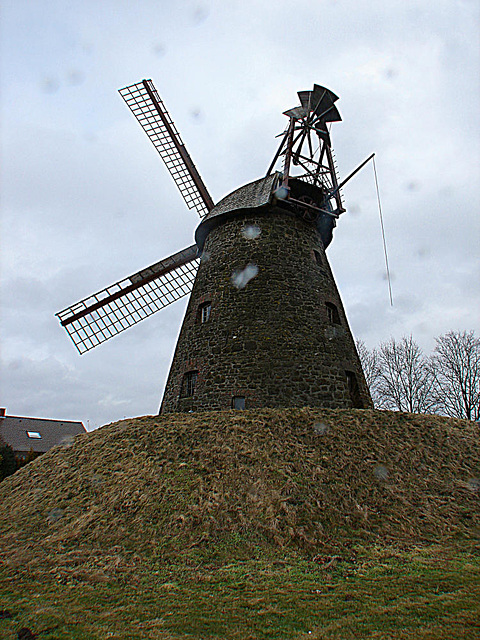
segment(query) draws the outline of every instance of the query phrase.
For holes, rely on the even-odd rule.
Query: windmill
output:
[[[283,113],[289,120],[266,176],[241,187],[214,204],[176,128],[151,80],[144,80],[119,91],[165,163],[188,207],[196,210],[202,220],[195,232],[195,243],[55,314],[67,331],[81,355],[184,296],[191,293],[164,393],[160,412],[271,406],[371,407],[371,400],[344,310],[325,252],[338,218],[344,211],[340,189],[368,160],[342,182],[338,182],[329,129],[332,122],[342,120],[335,104],[339,97],[326,88],[314,84],[313,90],[298,92],[300,105]]]

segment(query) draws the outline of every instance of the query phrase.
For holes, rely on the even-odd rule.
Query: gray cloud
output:
[[[332,126],[332,139],[342,176],[375,150],[388,241],[395,305],[389,306],[372,168],[367,166],[344,190],[347,212],[339,222],[329,255],[353,330],[370,345],[412,332],[426,350],[432,347],[433,336],[453,328],[478,329],[479,294],[478,75],[478,4],[472,1],[354,2],[350,0],[277,2],[275,10],[261,0],[174,3],[143,0],[134,4],[85,0],[67,7],[61,0],[5,2],[2,23],[2,151],[4,171],[2,189],[2,402],[10,413],[81,420],[93,427],[125,416],[156,412],[186,303],[178,303],[80,358],[53,315],[57,310],[192,243],[197,218],[186,209],[158,156],[117,94],[116,88],[152,76],[215,200],[264,174],[277,147],[275,137],[286,125],[282,111],[297,104],[296,92],[318,82],[337,92],[343,121]]]

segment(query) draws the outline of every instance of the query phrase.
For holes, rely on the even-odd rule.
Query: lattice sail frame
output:
[[[197,246],[193,245],[116,283],[55,314],[80,353],[84,353],[190,293],[198,269]],[[119,90],[119,92],[155,147],[174,180],[188,207],[195,210],[202,218],[213,208],[214,203],[154,85],[151,80],[144,80]]]
[[[197,249],[196,244],[122,280],[57,313],[60,323],[66,330],[81,355],[127,329],[191,292],[200,260],[196,257]]]
[[[165,106],[151,80],[145,80],[119,90],[119,92],[155,147],[169,171],[188,207],[196,210],[200,217],[204,217],[214,205],[213,201],[194,164],[190,157],[180,136]]]

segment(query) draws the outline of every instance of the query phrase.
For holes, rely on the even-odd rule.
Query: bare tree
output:
[[[379,378],[377,390],[383,408],[418,413],[434,413],[438,406],[438,397],[435,391],[436,380],[431,367],[429,359],[424,356],[422,351],[416,342],[410,337],[404,337],[398,342],[393,338],[389,341],[380,345],[379,354],[379,364],[381,372]]]
[[[379,387],[381,376],[380,356],[377,349],[368,350],[365,343],[361,340],[357,338],[356,342],[356,346],[364,374],[375,408],[380,409],[387,408],[383,398],[379,392]]]
[[[474,420],[480,420],[480,339],[476,337],[474,331],[457,332],[451,331],[435,339],[437,343],[432,360],[433,372],[436,378],[442,411],[449,416]]]

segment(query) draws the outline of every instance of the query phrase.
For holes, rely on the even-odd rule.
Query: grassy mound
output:
[[[473,423],[430,416],[372,411],[289,409],[168,415],[121,421],[76,438],[72,445],[50,451],[0,484],[0,637],[14,640],[23,626],[46,640],[140,639],[311,639],[388,638],[417,640],[480,637],[480,535],[478,426]]]
[[[1,484],[0,544],[14,566],[28,566],[31,571],[51,565],[64,574],[87,571],[93,552],[99,574],[136,566],[135,556],[152,555],[159,559],[193,555],[203,561],[253,557],[256,547],[295,550],[308,556],[334,553],[357,542],[407,545],[477,537],[480,530],[478,499],[480,459],[476,424],[438,417],[374,411],[292,409],[169,415],[122,421],[77,438],[71,446],[51,451]]]

